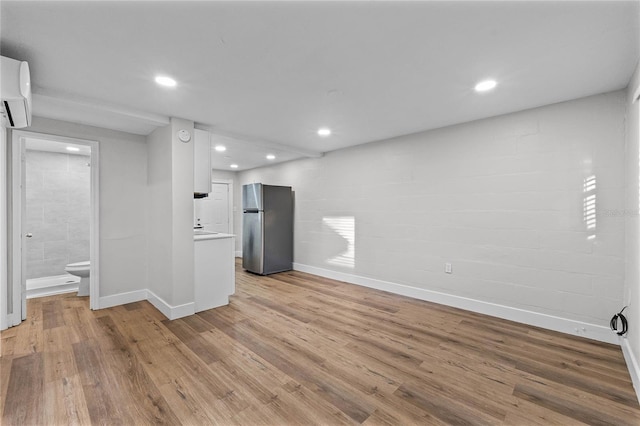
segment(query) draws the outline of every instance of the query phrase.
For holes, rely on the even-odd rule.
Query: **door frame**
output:
[[[9,275],[9,256],[8,243],[9,239],[8,216],[8,209],[9,205],[7,184],[10,180],[8,173],[8,157],[9,155],[7,139],[7,130],[3,121],[0,125],[0,164],[0,194],[0,331],[8,328],[10,323],[9,312],[12,306],[12,301],[8,299],[10,295],[8,283]]]
[[[222,179],[212,178],[211,185],[211,190],[213,190],[213,184],[226,184],[228,187],[228,207],[229,229],[229,234],[235,234],[234,229],[234,220],[233,213],[234,215],[233,188],[233,179]]]
[[[7,316],[10,322],[7,326],[17,325],[26,315],[26,278],[25,273],[26,255],[23,256],[23,249],[26,245],[25,234],[23,227],[25,223],[26,191],[26,177],[24,164],[25,160],[24,154],[26,149],[25,138],[40,139],[49,141],[89,146],[91,150],[90,163],[91,170],[90,175],[90,262],[90,306],[92,310],[99,309],[99,210],[99,142],[97,141],[13,129],[11,147],[11,183],[11,198],[12,202],[11,213],[11,253],[13,301],[13,313]]]

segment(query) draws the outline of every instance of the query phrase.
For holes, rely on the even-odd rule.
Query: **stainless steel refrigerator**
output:
[[[243,268],[251,272],[264,275],[285,271],[292,269],[293,253],[293,199],[291,187],[283,186],[264,185],[260,183],[243,185],[243,243],[242,247],[243,259]]]

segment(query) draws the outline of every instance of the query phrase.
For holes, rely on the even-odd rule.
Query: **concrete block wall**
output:
[[[616,213],[624,209],[625,92],[619,91],[331,152],[318,159],[306,159],[239,173],[238,187],[249,182],[294,186],[295,195],[295,264],[406,286],[606,327],[612,314],[618,311],[623,298],[624,268],[624,218]],[[585,221],[587,195],[596,194],[596,227],[589,230]],[[586,191],[585,180],[596,178],[596,186]],[[236,214],[236,234],[241,235],[241,216]],[[444,274],[445,263],[452,263],[453,274]]]

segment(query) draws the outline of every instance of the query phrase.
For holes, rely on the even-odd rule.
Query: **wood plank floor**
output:
[[[296,272],[260,277],[237,270],[237,292],[228,306],[170,322],[146,301],[98,311],[89,311],[87,298],[65,295],[28,300],[28,320],[1,333],[0,390],[3,425],[70,424],[135,424],[324,425],[503,424],[508,425],[549,424],[640,425],[640,409],[619,347],[578,338]]]

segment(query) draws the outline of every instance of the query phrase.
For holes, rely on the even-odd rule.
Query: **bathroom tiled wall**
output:
[[[32,233],[33,237],[27,239],[27,279],[61,275],[65,274],[64,268],[69,263],[89,260],[90,181],[90,168],[88,164],[90,160],[89,156],[26,150],[26,205],[27,225],[26,232]]]

